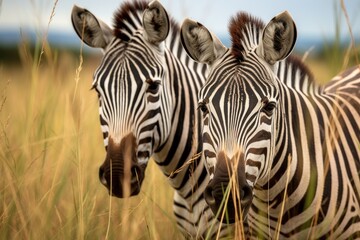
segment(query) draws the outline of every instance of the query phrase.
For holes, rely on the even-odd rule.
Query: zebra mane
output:
[[[236,16],[232,17],[229,24],[229,30],[231,38],[232,44],[231,53],[232,51],[233,56],[237,58],[238,60],[242,61],[249,50],[254,46],[258,45],[260,37],[262,31],[265,27],[265,25],[260,19],[256,18],[245,12],[239,12]]]
[[[308,67],[297,55],[291,54],[283,61],[279,62],[277,73],[278,78],[287,86],[302,92],[306,94],[312,92],[316,92],[319,90],[319,86],[314,77],[312,73]]]
[[[114,34],[115,36],[123,41],[128,42],[131,38],[134,32],[142,27],[142,15],[144,11],[148,5],[148,1],[140,1],[134,0],[136,1],[129,1],[122,3],[114,14],[113,22]],[[169,16],[170,20],[170,28],[174,30],[178,30],[179,28],[178,24]],[[174,31],[177,32],[179,31]]]
[[[232,43],[231,52],[234,57],[240,61],[243,61],[246,55],[250,50],[258,45],[261,37],[262,32],[265,27],[265,23],[260,19],[245,12],[240,12],[235,16],[231,18],[229,25],[229,30]],[[314,78],[310,70],[300,58],[293,54],[291,54],[287,59],[278,63],[279,68],[277,74],[280,80],[288,86],[305,92],[314,90],[317,86],[314,80]]]

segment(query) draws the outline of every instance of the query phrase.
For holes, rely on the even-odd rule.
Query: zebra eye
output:
[[[206,104],[207,103],[201,102],[199,102],[198,106],[198,110],[199,109],[204,113],[202,114],[207,114],[208,112],[208,108]]]
[[[156,94],[158,92],[160,85],[160,81],[156,80],[155,81],[151,79],[147,79],[146,82],[148,85],[147,92],[149,92],[153,94]]]
[[[265,113],[270,114],[272,114],[274,110],[276,107],[276,103],[272,101],[268,101],[270,100],[267,98],[263,99],[263,105],[262,109]]]

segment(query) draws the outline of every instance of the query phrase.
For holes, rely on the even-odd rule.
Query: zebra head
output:
[[[183,23],[181,29],[182,42],[189,55],[195,60],[208,64],[209,68],[209,74],[204,85],[199,93],[199,107],[203,113],[203,129],[202,133],[203,145],[203,153],[211,179],[204,194],[207,202],[215,214],[224,209],[220,206],[223,200],[227,201],[228,219],[222,218],[233,223],[236,219],[244,219],[252,203],[253,191],[261,187],[263,179],[267,178],[272,161],[276,138],[277,118],[281,113],[278,107],[280,103],[279,92],[275,70],[276,62],[286,58],[292,50],[296,40],[296,27],[291,17],[286,11],[274,17],[266,26],[246,14],[240,14],[233,18],[230,24],[233,45],[231,49],[226,48],[217,37],[200,24],[187,19]]]
[[[163,140],[160,136],[167,136],[170,126],[170,117],[163,114],[168,114],[171,101],[163,90],[168,87],[164,79],[167,73],[164,51],[165,45],[164,41],[169,33],[170,22],[166,11],[157,0],[150,3],[137,2],[131,3],[124,3],[114,15],[114,30],[85,9],[74,6],[72,12],[72,21],[74,29],[83,42],[91,47],[102,49],[104,54],[100,65],[94,75],[92,87],[98,94],[100,121],[106,152],[105,160],[99,170],[100,181],[109,189],[109,193],[119,198],[138,195],[144,178],[144,172],[150,157]]]

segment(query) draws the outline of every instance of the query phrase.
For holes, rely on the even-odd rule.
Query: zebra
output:
[[[146,2],[135,1],[123,3],[114,14],[113,29],[85,9],[74,6],[72,12],[73,27],[81,40],[90,47],[102,49],[104,54],[101,62],[94,74],[92,88],[98,93],[100,122],[103,135],[106,154],[105,160],[99,170],[99,177],[102,184],[106,186],[112,196],[121,198],[139,194],[148,162],[151,157],[160,168],[174,190],[173,210],[179,228],[186,238],[202,239],[231,234],[231,226],[218,222],[203,197],[204,190],[209,180],[202,158],[196,157],[202,151],[201,136],[201,114],[196,110],[197,102],[197,94],[205,79],[206,65],[198,63],[189,58],[181,44],[178,24],[169,17],[164,7],[158,1]]]
[[[295,44],[297,33],[295,24],[290,14],[286,11],[277,15],[266,25],[259,19],[241,11],[230,20],[229,27],[232,43],[231,48],[226,48],[217,37],[201,24],[188,19],[184,20],[180,30],[182,42],[188,54],[195,60],[209,66],[208,76],[198,95],[198,105],[203,114],[202,140],[203,144],[203,157],[210,176],[210,181],[204,193],[207,202],[214,213],[220,212],[228,214],[228,219],[238,225],[245,219],[248,225],[247,238],[304,239],[351,239],[360,238],[360,65],[351,68],[336,76],[326,84],[322,85],[317,83],[307,66],[295,56],[289,56]],[[228,197],[226,207],[222,207],[221,202]]]

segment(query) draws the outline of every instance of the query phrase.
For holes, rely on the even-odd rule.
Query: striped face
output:
[[[231,161],[226,163],[232,166],[236,166],[240,164],[245,164],[245,174],[247,183],[253,188],[258,178],[265,175],[271,163],[270,157],[274,143],[273,134],[275,124],[274,120],[279,99],[279,94],[276,82],[276,77],[268,66],[261,63],[254,51],[248,55],[245,61],[239,62],[230,54],[226,54],[219,65],[215,66],[210,74],[206,83],[201,90],[199,94],[199,106],[204,115],[203,139],[204,149],[204,155],[206,159],[208,169],[213,179],[217,167],[219,154],[224,154],[225,161]]]
[[[119,175],[119,182],[128,177],[135,192],[131,191],[131,195],[137,194],[140,188],[135,186],[141,183],[144,176],[144,171],[149,158],[161,143],[161,137],[168,134],[170,126],[169,106],[170,101],[164,93],[167,86],[165,81],[166,67],[164,55],[160,48],[150,45],[144,40],[143,36],[139,31],[130,42],[126,43],[115,41],[111,44],[94,76],[93,88],[99,95],[99,110],[101,127],[104,138],[104,144],[107,151],[107,155],[104,163],[100,169],[100,179],[105,184],[110,183],[110,171],[113,176],[113,187],[117,182],[115,176]],[[132,174],[126,177],[127,173]]]
[[[269,176],[275,150],[279,116],[280,96],[277,77],[275,73],[275,63],[287,57],[294,45],[296,36],[296,29],[291,17],[287,12],[283,12],[272,19],[265,27],[257,21],[253,20],[246,15],[241,15],[230,22],[230,27],[233,45],[231,49],[227,49],[216,36],[207,30],[202,24],[185,19],[181,29],[183,43],[189,55],[194,59],[208,64],[210,71],[205,84],[199,92],[199,107],[204,115],[202,136],[203,144],[203,154],[211,179],[204,194],[207,202],[215,214],[225,206],[229,216],[223,220],[233,222],[246,216],[252,202],[254,188],[261,188],[264,181]],[[222,204],[225,199],[226,204]]]
[[[72,13],[72,21],[74,28],[81,40],[91,47],[102,48],[104,53],[102,61],[95,73],[92,88],[98,93],[100,121],[106,150],[106,158],[99,171],[100,180],[109,190],[110,194],[120,197],[132,196],[138,194],[144,177],[145,168],[150,157],[169,135],[172,110],[172,101],[169,95],[168,71],[165,59],[165,40],[170,30],[170,22],[166,11],[158,1],[148,3],[144,2],[124,3],[114,15],[114,30],[98,19],[88,10],[74,6]]]
[[[274,150],[274,140],[276,124],[277,107],[279,103],[279,94],[276,83],[276,77],[269,67],[261,62],[255,52],[251,52],[241,63],[228,53],[212,69],[206,83],[199,93],[199,106],[204,115],[203,138],[203,152],[211,177],[211,181],[205,194],[212,196],[219,206],[223,198],[223,194],[229,182],[237,190],[242,203],[251,202],[253,187],[257,184],[257,180],[265,177],[269,172],[272,162],[272,154]],[[243,211],[247,212],[249,204],[245,204]],[[235,207],[230,200],[228,208]]]

